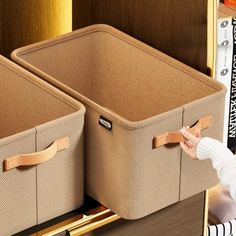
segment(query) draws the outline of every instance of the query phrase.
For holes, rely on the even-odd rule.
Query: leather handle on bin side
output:
[[[65,149],[69,148],[69,137],[65,137],[54,141],[49,147],[42,151],[34,153],[24,154],[20,154],[9,157],[4,160],[3,166],[5,171],[7,171],[20,166],[30,166],[40,164],[45,162],[49,160],[54,157],[57,152]]]
[[[153,149],[169,143],[178,143],[182,142],[186,140],[179,130],[174,132],[167,132],[160,135],[154,137],[153,140]],[[198,120],[194,126],[188,129],[188,131],[194,135],[196,135],[196,134],[198,130],[202,130],[208,128],[212,126],[213,117],[212,116],[208,116]]]

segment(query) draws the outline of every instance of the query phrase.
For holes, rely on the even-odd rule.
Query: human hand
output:
[[[180,142],[180,145],[184,152],[190,156],[192,160],[193,159],[197,159],[196,153],[197,149],[197,146],[201,139],[200,130],[197,131],[196,136],[192,135],[187,129],[190,127],[183,127],[181,130],[182,135],[187,139],[186,141],[182,142]]]

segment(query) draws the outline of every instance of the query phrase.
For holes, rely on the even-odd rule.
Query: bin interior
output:
[[[21,73],[17,73],[15,69],[14,70],[0,61],[0,99],[1,103],[0,116],[0,139],[35,127],[42,124],[72,113],[76,111],[74,107],[62,101],[62,100],[36,84],[36,83],[29,79],[27,79],[27,76]]]
[[[59,40],[54,40],[34,46],[24,51],[20,52],[17,56],[81,94],[98,104],[111,110],[131,121],[139,121],[150,117],[173,109],[195,100],[212,94],[222,89],[220,85],[213,83],[208,79],[202,75],[203,79],[198,79],[197,76],[193,77],[188,73],[172,65],[172,58],[167,62],[160,56],[154,56],[125,39],[125,37],[117,37],[112,33],[96,30],[84,34],[74,33],[70,36],[65,37]]]

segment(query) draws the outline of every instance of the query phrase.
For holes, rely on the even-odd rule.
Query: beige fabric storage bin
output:
[[[0,113],[0,160],[2,164],[0,172],[0,236],[8,236],[77,208],[82,205],[84,192],[83,184],[84,180],[83,161],[83,126],[85,109],[83,105],[25,70],[6,59],[0,56],[0,102],[1,106]]]
[[[165,145],[155,148],[161,140],[164,144],[165,138],[182,138],[178,132],[172,137],[161,135],[166,132],[180,130],[182,126],[191,125],[200,119],[209,116],[213,117],[213,126],[203,130],[202,134],[221,139],[225,90],[224,86],[193,69],[109,26],[103,25],[94,25],[54,39],[27,46],[12,52],[12,58],[18,63],[47,81],[66,92],[86,105],[85,140],[86,149],[85,153],[86,159],[86,190],[88,194],[122,217],[128,219],[140,218],[176,202],[187,198],[215,185],[218,181],[216,174],[211,165],[210,161],[193,161],[181,152],[179,144]],[[207,122],[212,122],[211,118]]]

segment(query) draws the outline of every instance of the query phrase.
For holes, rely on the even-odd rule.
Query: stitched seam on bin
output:
[[[13,141],[6,144],[1,145],[0,148],[4,147],[8,147],[10,145],[18,142],[19,140],[23,140],[28,138],[34,135],[36,133],[31,133],[33,134],[30,134],[21,138],[20,137]],[[48,130],[39,130],[36,128],[41,126],[39,124],[39,126],[32,128],[32,129],[36,130],[34,131],[38,133],[36,134],[45,132]],[[54,128],[59,126],[68,122],[68,120],[64,121],[59,123],[61,124],[54,125],[50,125],[50,128]],[[68,119],[71,121],[77,119],[75,118],[80,118],[80,119],[83,117],[75,117]],[[53,122],[52,120],[51,122]],[[10,137],[9,135],[8,137]]]
[[[108,110],[104,107],[96,103],[72,89],[70,87],[66,87],[70,89],[70,93],[77,93],[75,94],[70,94],[71,97],[78,100],[83,103],[86,103],[87,108],[88,107],[97,113],[97,114],[106,116],[108,115],[103,113],[110,113],[109,115],[112,122],[119,126],[130,130],[134,130],[147,127],[158,122],[167,119],[165,118],[159,118],[157,117],[165,113],[174,111],[175,110],[179,110],[173,113],[175,114],[168,115],[164,116],[170,118],[182,112],[183,108],[183,105],[179,107],[173,109],[150,117],[140,121],[131,121],[120,115],[112,110]],[[149,120],[152,119],[151,121]]]
[[[76,119],[83,119],[83,117],[82,116],[78,117],[73,117],[68,119],[68,120],[64,120],[60,122],[59,120],[59,124],[51,125],[50,124],[50,129],[53,128],[60,127],[61,129],[61,125],[67,124],[69,122],[67,121],[71,121],[70,122],[75,120]],[[40,127],[40,125],[36,127],[36,132],[38,133],[36,134],[41,134],[49,131],[46,129],[38,129],[37,127]],[[51,122],[53,122],[52,120]]]
[[[147,128],[145,127],[150,127],[157,124],[170,119],[174,117],[176,117],[176,115],[182,112],[178,112],[178,113],[176,113],[170,116],[155,121],[152,121],[151,123],[138,126],[139,127],[129,127],[131,126],[122,125],[117,122],[111,121],[114,122],[117,126],[128,129],[129,130],[139,130]],[[97,113],[101,114],[98,112],[97,112]]]
[[[30,134],[21,138],[20,137],[13,141],[6,144],[1,145],[0,148],[4,147],[8,147],[9,145],[17,143],[19,140],[23,140],[28,138],[34,135],[36,133],[31,133],[33,134]],[[10,136],[5,137],[8,138],[12,136]],[[31,128],[34,129],[36,128]]]
[[[7,66],[9,65],[4,64],[0,61],[1,64],[6,67],[12,71],[16,73],[25,79],[29,81],[38,87],[39,87],[43,90],[49,93],[50,94],[63,102],[68,105],[75,109],[77,111],[81,111],[81,107],[79,108],[75,106],[68,101],[61,97],[60,97],[54,93],[49,89],[38,84],[37,82],[30,78],[26,77],[26,75],[22,74],[24,73],[18,71],[14,68]],[[63,91],[59,90],[59,91],[63,93]]]
[[[153,136],[151,141],[150,142],[150,146],[152,150],[159,149],[157,148],[152,148],[152,144],[154,137],[165,132],[175,132],[179,130],[177,129],[174,131],[168,131],[168,130],[156,132],[155,133]],[[152,128],[150,127],[158,125],[160,126],[162,122],[165,122],[172,119],[173,117],[177,117],[176,116],[172,116],[165,119],[162,119],[160,123],[159,121],[148,126],[148,128]],[[137,131],[142,132],[142,130],[146,129],[146,127],[142,127],[138,129],[135,130],[139,130]],[[138,139],[135,135],[135,142],[138,142],[139,138]],[[181,128],[183,126],[183,122],[182,120],[182,124]],[[181,165],[181,161],[180,159],[180,163]],[[181,173],[180,171],[180,175],[181,177]],[[182,119],[183,121],[183,116]],[[180,184],[179,185],[180,187]]]
[[[36,164],[35,168],[36,166],[36,172],[35,170],[36,176],[35,175],[36,179],[36,221],[38,225],[39,219],[39,214],[38,199],[38,168]],[[39,151],[38,150],[37,136],[38,136],[37,130],[35,127],[35,152]]]
[[[197,108],[203,105],[204,104],[197,104],[189,108],[185,108],[186,106],[185,104],[183,107],[184,111],[189,111]],[[218,96],[215,100],[211,100],[205,101],[204,105],[205,104],[207,103],[211,104],[209,103],[214,103],[218,100],[222,99],[223,98],[219,96],[219,98]]]
[[[35,138],[35,142],[33,143],[35,143],[34,150],[36,150],[36,128],[31,128],[35,130],[35,132],[26,136],[22,137],[23,138],[18,138],[15,140],[4,145],[0,146],[0,148],[1,148],[5,147],[3,148],[9,147],[7,146],[17,143],[20,139],[20,141],[23,140],[27,139],[33,136]],[[37,177],[35,182],[36,186],[36,210],[35,208],[36,212],[36,221],[38,224],[37,208]],[[37,176],[37,165],[35,170],[36,178]],[[10,137],[9,135],[8,137]]]
[[[180,165],[179,180],[179,198],[178,200],[180,201],[181,196],[182,184],[181,186],[182,176],[182,165],[183,159],[182,154],[183,156],[183,151],[181,147],[180,152]],[[184,114],[185,110],[183,110],[182,115],[182,126],[183,128],[184,120]]]
[[[73,36],[67,35],[54,41],[55,42],[48,42],[43,44],[45,45],[42,45],[35,49],[30,49],[26,52],[25,53],[21,53],[20,55],[24,55],[30,52],[33,52],[49,46],[58,44],[62,42],[68,41],[72,39],[78,38],[92,33],[99,32],[105,32],[129,44],[152,56],[173,67],[179,70],[193,78],[194,78],[211,87],[215,89],[217,90],[215,91],[221,91],[222,87],[221,89],[216,86],[218,85],[213,85],[206,81],[205,81],[197,76],[195,75],[193,75],[180,67],[176,65],[174,65],[168,62],[164,59],[157,55],[154,55],[154,53],[150,52],[147,51],[140,46],[126,40],[123,37],[116,35],[112,32],[110,32],[104,29],[93,29],[95,30],[91,30],[88,32],[81,33],[80,35],[75,35]],[[148,50],[152,49],[151,47],[150,49],[146,49]]]
[[[69,117],[66,119],[65,120],[65,116],[61,117],[57,119],[55,119],[51,121],[40,124],[35,127],[36,128],[38,133],[41,133],[41,131],[37,129],[37,128],[42,126],[46,124],[50,125],[50,128],[58,127],[59,126],[75,119],[80,119],[84,120],[84,116],[80,116],[82,115],[79,116]],[[66,116],[68,116],[72,115],[70,114],[68,115]],[[58,124],[53,124],[56,123]]]

